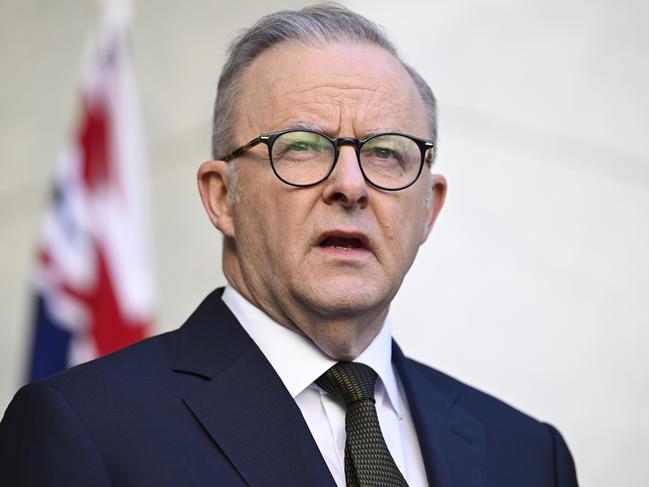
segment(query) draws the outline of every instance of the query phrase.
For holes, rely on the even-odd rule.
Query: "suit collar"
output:
[[[197,375],[206,379],[182,397],[185,403],[249,485],[287,485],[334,486],[334,482],[298,407],[267,360],[221,300],[222,288],[209,295],[179,331],[179,344],[174,368],[176,372]]]
[[[179,343],[173,370],[197,375],[207,379],[211,379],[231,363],[236,360],[251,343],[250,339],[237,323],[235,318],[221,300],[223,288],[219,288],[209,294],[179,330]]]
[[[292,485],[333,486],[334,482],[296,404],[267,360],[221,300],[222,288],[209,295],[179,331],[179,344],[174,368],[176,372],[196,375],[207,379],[182,397],[185,403],[249,485]],[[428,375],[415,363],[405,357],[395,342],[392,358],[404,388],[417,433],[430,487],[484,487],[486,483],[486,439],[482,423],[456,406],[460,393],[458,389]]]
[[[454,387],[423,372],[423,368],[405,357],[397,345],[393,342],[393,360],[404,388],[417,433],[430,487],[484,487],[486,483],[486,436],[482,422],[455,405],[461,393]]]
[[[326,355],[317,345],[304,335],[285,327],[274,320],[263,311],[245,298],[233,286],[226,286],[221,299],[257,345],[273,367],[293,398],[297,396],[314,382],[337,361]],[[391,323],[388,315],[380,332],[355,360],[371,367],[376,371],[385,390],[388,398],[397,416],[402,417],[400,398],[394,368],[391,361],[392,350]]]

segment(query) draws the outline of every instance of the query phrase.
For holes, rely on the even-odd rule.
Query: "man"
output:
[[[117,353],[21,389],[5,414],[0,431],[0,481],[5,485],[246,485],[259,486],[426,485],[451,487],[576,486],[572,457],[558,432],[488,396],[409,359],[392,342],[388,309],[421,244],[425,241],[444,202],[447,181],[431,172],[436,134],[434,97],[424,81],[402,61],[377,27],[359,15],[337,6],[318,6],[295,12],[281,12],[264,18],[235,42],[219,82],[213,131],[213,160],[203,163],[198,172],[199,191],[210,219],[224,236],[223,267],[229,286],[210,295],[179,330],[147,340]]]

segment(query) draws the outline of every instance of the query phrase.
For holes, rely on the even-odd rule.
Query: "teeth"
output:
[[[327,247],[340,250],[352,250],[364,247],[360,239],[354,238],[348,238],[332,236],[325,239],[320,243],[320,247]]]

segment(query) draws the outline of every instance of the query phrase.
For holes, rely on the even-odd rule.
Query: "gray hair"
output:
[[[403,66],[414,80],[425,106],[430,127],[431,138],[434,144],[437,138],[436,102],[432,91],[424,79],[411,67],[401,59],[395,47],[389,40],[381,27],[362,16],[342,6],[335,4],[324,4],[308,7],[298,11],[283,10],[263,17],[234,40],[229,49],[229,55],[219,79],[214,109],[212,139],[212,157],[219,160],[234,149],[232,145],[234,140],[233,127],[237,105],[237,97],[243,75],[247,67],[264,51],[283,42],[291,41],[310,46],[325,42],[359,41],[375,45],[384,49],[394,56]]]

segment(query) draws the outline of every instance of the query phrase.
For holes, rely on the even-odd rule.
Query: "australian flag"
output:
[[[29,380],[36,380],[87,360],[112,352],[148,335],[153,313],[153,291],[151,267],[148,176],[144,146],[127,41],[130,13],[127,2],[108,2],[99,34],[90,48],[81,83],[81,108],[76,130],[60,159],[49,208],[46,213],[39,242],[33,341],[29,367]]]

